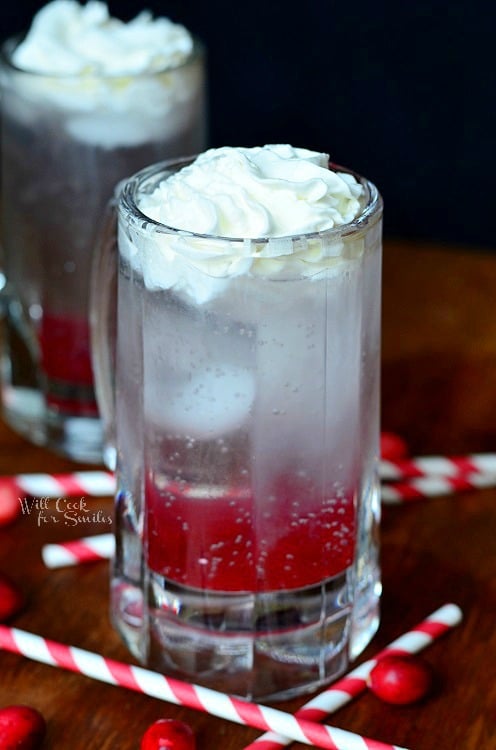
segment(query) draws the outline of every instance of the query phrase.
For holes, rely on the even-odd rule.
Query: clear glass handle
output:
[[[102,422],[104,443],[103,450],[103,461],[109,469],[114,471],[116,460],[115,431],[115,369],[117,322],[117,209],[119,190],[108,203],[101,230],[98,236],[93,260],[90,287],[90,320],[92,364],[96,397]]]

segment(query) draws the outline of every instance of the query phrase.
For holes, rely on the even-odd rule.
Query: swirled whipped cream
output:
[[[128,23],[112,17],[105,3],[95,0],[89,0],[85,6],[74,0],[53,0],[36,14],[26,37],[13,53],[13,62],[22,69],[39,73],[59,75],[70,74],[131,75],[162,70],[179,65],[191,54],[193,47],[191,35],[184,27],[166,18],[153,19],[149,12],[144,11]]]
[[[339,232],[361,214],[368,200],[364,186],[351,174],[329,170],[329,155],[283,144],[249,148],[226,147],[207,151],[190,164],[162,181],[150,192],[143,191],[135,197],[140,211],[158,224],[126,219],[125,212],[121,214],[119,245],[121,253],[142,275],[148,289],[173,289],[198,304],[206,303],[223,294],[228,288],[241,299],[246,298],[249,286],[259,295],[256,279],[292,280],[338,273],[338,269],[363,253],[363,234]],[[281,285],[277,285],[280,293],[291,299]],[[176,231],[164,230],[163,224]]]
[[[360,198],[364,189],[351,174],[329,170],[329,155],[283,144],[249,148],[225,147],[206,151],[191,164],[161,183],[151,195],[143,196],[140,202],[141,211],[155,220],[175,228],[206,234],[228,237],[248,238],[277,237],[313,233],[351,222],[361,210]]]
[[[203,70],[201,60],[195,57],[193,39],[184,27],[166,18],[153,18],[149,12],[143,12],[127,23],[111,16],[105,3],[95,0],[82,5],[76,0],[53,0],[37,13],[25,38],[11,53],[12,64],[25,73],[10,72],[15,98],[11,96],[10,105],[19,121],[32,122],[56,114],[69,134],[78,140],[107,148],[139,145],[153,140],[161,142],[180,136],[202,112]]]

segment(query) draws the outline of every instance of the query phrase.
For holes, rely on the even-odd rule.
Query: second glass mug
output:
[[[367,204],[351,224],[314,234],[272,239],[229,239],[176,230],[146,217],[139,209],[139,197],[192,160],[159,163],[141,171],[120,186],[96,262],[92,293],[93,356],[98,402],[117,455],[116,546],[111,589],[111,619],[133,654],[143,663],[176,677],[255,700],[284,699],[315,689],[337,677],[369,642],[378,627],[381,584],[378,558],[380,502],[378,483],[381,235],[382,201],[375,187],[361,176]],[[321,261],[308,263],[318,246]],[[117,274],[117,306],[112,292]]]
[[[189,57],[181,63],[155,72],[126,75],[107,75],[94,73],[48,75],[16,67],[12,57],[20,39],[8,39],[0,50],[0,80],[2,92],[1,172],[2,192],[2,245],[7,283],[2,292],[5,334],[1,343],[1,404],[5,420],[25,437],[76,460],[99,463],[102,459],[101,429],[93,387],[88,324],[90,273],[92,253],[102,214],[117,182],[155,160],[176,157],[205,147],[206,132],[205,52],[197,40]]]

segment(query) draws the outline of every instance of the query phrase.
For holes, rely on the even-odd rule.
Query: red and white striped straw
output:
[[[481,473],[455,477],[426,476],[401,482],[381,483],[381,501],[385,504],[401,504],[406,502],[476,490],[496,486],[496,475]]]
[[[82,495],[95,496],[106,496],[114,494],[116,485],[114,473],[107,471],[84,471],[70,473],[26,473],[9,476],[0,476],[0,489],[9,488],[36,497],[57,497],[63,495],[77,496]],[[380,477],[383,482],[434,476],[435,477],[456,478],[462,476],[471,476],[480,474],[496,476],[496,453],[479,453],[462,456],[424,456],[408,459],[381,459],[380,464]]]
[[[282,734],[294,741],[331,750],[405,750],[397,746],[366,738],[348,731],[298,718],[288,713],[199,686],[170,678],[144,668],[106,658],[96,653],[46,639],[38,635],[0,624],[0,648],[23,655],[36,661],[59,667],[111,684],[127,688],[167,702],[195,709],[236,723]]]
[[[462,612],[456,604],[446,604],[432,614],[411,630],[392,642],[372,659],[361,664],[304,705],[295,713],[296,717],[317,722],[322,720],[328,715],[338,710],[366,690],[368,686],[367,680],[371,670],[380,659],[393,653],[398,654],[416,654],[462,621]],[[291,743],[292,739],[270,732],[259,737],[252,743],[243,750],[277,750]]]
[[[41,552],[43,561],[48,568],[56,568],[109,559],[113,556],[115,545],[115,536],[111,533],[104,533],[66,542],[45,544],[42,548]]]
[[[496,453],[481,453],[462,456],[423,456],[409,459],[391,460],[380,460],[380,476],[382,481],[394,481],[431,476],[450,478],[456,478],[462,476],[484,474],[496,477]]]
[[[24,494],[35,497],[41,497],[54,498],[62,496],[87,496],[91,497],[112,496],[115,491],[115,477],[111,472],[103,471],[83,471],[74,473],[54,474],[42,473],[22,474],[0,477],[0,494],[7,491]]]
[[[475,488],[489,486],[496,481],[496,453],[481,453],[462,456],[429,456],[406,459],[380,461],[380,474],[382,482],[395,482],[412,479],[429,478],[453,480],[450,491],[458,490],[457,481],[465,479]],[[91,497],[110,496],[114,494],[116,489],[116,482],[114,474],[108,471],[82,471],[70,473],[53,474],[45,473],[29,473],[0,477],[0,493],[8,491],[23,493],[35,497],[79,496],[84,495]]]

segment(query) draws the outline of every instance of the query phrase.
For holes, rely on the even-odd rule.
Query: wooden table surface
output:
[[[383,509],[382,533],[383,600],[381,628],[362,658],[368,657],[446,602],[456,602],[464,612],[464,622],[424,653],[438,675],[438,690],[424,704],[406,707],[387,706],[368,692],[329,718],[330,724],[415,750],[486,750],[496,747],[496,489],[485,489]],[[390,241],[385,243],[383,310],[383,429],[398,431],[408,442],[413,455],[496,451],[496,254],[415,243]],[[0,653],[0,706],[21,702],[39,708],[48,722],[45,750],[138,750],[145,727],[160,717],[178,717],[190,723],[197,735],[198,750],[240,750],[259,735],[258,731],[127,691],[7,653]],[[107,531],[108,524],[40,524],[33,514],[0,531],[0,570],[10,575],[24,591],[28,603],[12,624],[48,637],[125,660],[131,660],[110,625],[107,612],[108,565],[104,562],[50,571],[42,563],[39,550],[44,543]],[[43,471],[65,471],[80,467],[32,445],[0,424],[0,474]],[[93,511],[111,512],[111,498],[87,500]],[[279,704],[286,710],[296,710],[302,700]]]

